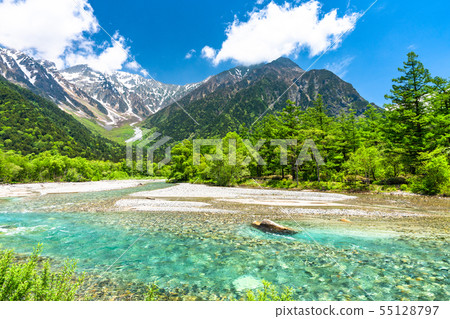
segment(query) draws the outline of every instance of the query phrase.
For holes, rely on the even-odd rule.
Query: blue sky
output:
[[[57,9],[53,0],[23,0],[30,5],[20,11],[12,11],[12,0],[0,0],[0,44],[22,50],[36,52],[39,57],[54,60],[60,67],[89,61],[115,69],[125,65],[122,51],[115,48],[106,34],[98,28],[99,24],[125,46],[138,63],[157,80],[166,83],[185,84],[199,81],[241,63],[226,58],[227,54],[235,55],[233,44],[229,50],[220,50],[227,38],[226,30],[235,19],[244,24],[254,15],[267,7],[271,1],[255,0],[251,1],[233,0],[222,1],[200,0],[183,1],[169,0],[162,1],[146,0],[123,1],[113,0],[75,0],[89,5],[93,8],[83,15],[83,21],[73,13],[74,0],[59,0]],[[313,68],[330,68],[354,86],[364,98],[379,105],[385,103],[384,96],[391,87],[391,79],[398,75],[397,69],[405,59],[407,52],[414,50],[432,74],[448,78],[450,74],[450,23],[448,17],[450,6],[448,1],[380,0],[343,37],[337,48],[326,53]],[[337,19],[364,12],[374,0],[322,0],[319,18],[337,8]],[[311,56],[312,49],[319,47],[318,43],[286,55],[305,70],[323,51]],[[30,20],[42,16],[42,23],[29,30],[21,30],[9,37],[16,21],[21,24],[19,16],[26,18],[29,10]],[[201,56],[202,49],[207,46],[214,49],[215,65],[212,60]],[[287,1],[294,8],[304,5],[307,1]],[[297,30],[286,28],[279,33],[287,32],[295,39]],[[87,48],[82,58],[77,51],[80,47]],[[69,23],[70,28],[54,28],[59,24]],[[102,51],[112,53],[106,58],[99,58]],[[188,60],[186,55],[191,49],[196,51]],[[281,8],[286,1],[274,1]],[[252,61],[251,51],[244,59]],[[339,26],[336,22],[331,29],[330,33]],[[5,27],[9,28],[8,33],[1,34]],[[308,25],[304,25],[298,29],[299,33]],[[273,51],[266,59],[276,55]],[[314,38],[305,41],[309,43],[314,42]],[[4,21],[9,17],[15,17],[10,21]],[[43,12],[35,14],[41,7]],[[73,28],[78,23],[79,29]]]
[[[248,19],[248,13],[256,7],[264,7],[269,1],[259,6],[253,1],[232,0],[224,1],[209,1],[203,0],[181,1],[170,0],[160,1],[130,1],[124,6],[122,1],[110,0],[92,0],[91,4],[99,21],[104,27],[112,32],[119,30],[124,37],[131,40],[132,51],[138,62],[158,80],[163,82],[182,84],[201,80],[235,65],[231,62],[225,62],[215,66],[208,61],[200,57],[199,53],[206,44],[218,49],[226,38],[225,31],[229,23],[233,22],[235,14],[242,22]],[[367,99],[381,105],[385,102],[384,96],[391,87],[391,79],[398,75],[397,69],[405,59],[407,52],[414,50],[432,74],[446,77],[450,77],[450,20],[448,16],[450,5],[449,1],[379,0],[356,25],[355,29],[344,37],[343,41],[338,48],[325,54],[313,68],[319,68],[344,66],[339,74],[344,74],[343,78],[354,85],[361,95]],[[322,1],[322,11],[327,12],[334,8],[338,8],[338,15],[343,15],[347,12],[363,12],[373,1],[358,0],[342,1]],[[305,70],[315,59],[309,57],[309,52],[303,50],[297,57],[290,57]],[[185,59],[186,53],[193,48],[198,53],[190,59]],[[285,1],[274,1],[281,5]]]

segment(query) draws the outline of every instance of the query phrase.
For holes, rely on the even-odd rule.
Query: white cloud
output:
[[[0,45],[26,52],[37,58],[52,61],[60,68],[82,63],[89,64],[92,68],[106,72],[120,69],[129,60],[127,54],[130,48],[126,48],[124,39],[116,33],[115,38],[118,43],[112,42],[103,44],[100,48],[88,37],[100,31],[100,27],[88,0],[24,0],[20,1],[12,0],[2,0],[0,4]],[[124,46],[125,52],[120,46]]]
[[[190,59],[195,55],[196,51],[195,49],[191,49],[190,51],[186,53],[185,58],[186,59]]]
[[[326,69],[334,73],[341,78],[345,77],[348,71],[348,68],[353,60],[354,60],[354,57],[346,57],[341,60],[336,62],[330,63],[325,65],[325,69]]]
[[[125,64],[126,69],[127,68],[134,71],[139,71],[141,69],[141,65],[135,61],[132,61]]]
[[[136,71],[134,72],[139,72],[142,76],[146,77],[150,75],[149,74],[137,61],[133,60],[134,61],[128,62],[126,63],[124,67],[129,70]]]
[[[208,46],[206,46],[202,49],[202,53],[201,54],[203,58],[210,59],[214,59],[216,55],[216,50]]]
[[[259,5],[263,4],[265,0],[257,0],[256,3],[258,5]]]
[[[117,33],[113,36],[115,40],[112,45],[104,44],[105,47],[101,53],[97,54],[91,46],[82,51],[70,52],[65,54],[64,59],[66,64],[73,65],[86,64],[99,71],[108,73],[112,71],[121,69],[122,67],[128,59],[128,48],[125,47],[125,40]],[[133,60],[131,64],[137,68],[137,63],[133,64]]]
[[[220,50],[216,50],[206,45],[202,51],[202,56],[212,61],[215,66],[224,61],[231,60],[246,65],[272,61],[282,56],[287,56],[298,53],[302,49],[308,50],[311,56],[315,56],[323,52],[335,42],[334,49],[342,42],[341,35],[352,31],[359,16],[357,12],[339,18],[335,9],[323,15],[321,11],[321,4],[315,0],[304,3],[292,5],[288,3],[278,5],[272,2],[262,9],[250,12],[248,21],[240,22],[237,18],[226,30],[227,39],[223,43]]]

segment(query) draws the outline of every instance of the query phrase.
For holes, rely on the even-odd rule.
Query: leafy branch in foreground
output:
[[[257,290],[255,294],[252,290],[247,291],[245,300],[248,301],[294,301],[293,296],[293,289],[288,287],[284,287],[283,291],[280,293],[278,292],[272,283],[263,280],[263,290]]]
[[[51,271],[49,261],[44,262],[41,268],[39,265],[39,257],[42,251],[42,245],[38,245],[32,254],[25,263],[15,261],[13,250],[6,250],[0,251],[0,300],[7,301],[70,301],[74,300],[78,289],[84,281],[84,276],[75,279],[76,262],[72,261],[66,261],[62,269],[58,272]]]
[[[157,285],[156,283],[153,283],[148,286],[148,289],[146,295],[145,293],[144,300],[147,301],[157,301],[161,299],[161,296],[160,289]]]
[[[246,295],[243,300],[246,301],[294,301],[293,294],[293,289],[285,286],[280,294],[273,284],[267,281],[263,280],[263,290],[257,290],[256,293],[250,290],[247,291]],[[155,283],[153,283],[148,286],[146,294],[144,296],[144,301],[158,301],[165,300],[161,292],[160,287]],[[238,301],[235,299],[230,299],[233,301]]]

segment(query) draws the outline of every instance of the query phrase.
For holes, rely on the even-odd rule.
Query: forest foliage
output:
[[[54,182],[52,181],[75,182],[127,179],[133,177],[143,177],[144,173],[135,172],[133,173],[127,165],[125,160],[115,163],[110,161],[90,160],[81,157],[69,158],[71,157],[61,155],[57,152],[44,152],[37,155],[32,154],[24,156],[13,151],[9,151],[5,152],[0,149],[0,183],[35,182]]]
[[[219,161],[213,156],[215,146],[203,146],[200,157],[194,158],[194,143],[192,139],[182,141],[172,148],[172,158],[170,164],[160,168],[153,164],[156,173],[173,181],[203,182],[218,185],[244,184],[288,188],[303,188],[363,190],[372,189],[379,185],[399,185],[400,189],[425,194],[441,194],[450,195],[450,82],[440,77],[433,77],[420,61],[415,53],[411,52],[399,71],[399,77],[394,79],[392,89],[386,97],[390,102],[383,108],[370,105],[362,115],[351,109],[336,116],[330,113],[321,96],[317,95],[313,106],[306,108],[288,101],[284,109],[273,114],[267,115],[251,127],[241,126],[237,132],[231,131],[221,138],[224,159]],[[146,162],[143,172],[127,167],[121,147],[112,142],[93,134],[69,115],[60,110],[52,103],[16,86],[0,80],[1,119],[0,124],[0,182],[55,181],[85,181],[107,179],[123,179],[133,176],[145,176]],[[324,162],[319,164],[311,149],[303,156],[312,160],[299,163],[298,159],[305,146],[305,141],[312,141]],[[286,147],[270,141],[283,139],[299,141]],[[281,162],[283,152],[286,157],[286,163]],[[258,157],[251,148],[258,148]],[[257,161],[259,155],[265,162]]]
[[[72,157],[78,156],[90,159],[119,161],[125,157],[125,147],[93,133],[71,115],[63,111],[54,103],[31,92],[7,81],[0,76],[0,149],[16,151],[23,155],[36,154],[48,151],[56,151],[60,154]]]
[[[391,92],[385,97],[391,102],[383,109],[371,105],[362,116],[357,116],[354,110],[335,117],[330,116],[319,94],[313,106],[306,109],[289,101],[282,111],[265,117],[251,128],[241,127],[239,133],[229,132],[223,139],[223,161],[215,161],[212,155],[214,151],[213,147],[203,149],[198,166],[193,164],[193,142],[187,139],[175,146],[172,151],[172,162],[164,171],[170,179],[178,181],[205,182],[220,185],[228,185],[251,182],[251,178],[266,178],[266,185],[280,187],[298,187],[303,183],[324,189],[331,189],[345,185],[350,189],[367,187],[374,184],[403,184],[402,188],[425,194],[450,194],[450,172],[449,168],[450,148],[450,81],[437,77],[433,78],[414,53],[410,52],[402,68],[399,68],[400,76],[394,79]],[[297,160],[302,148],[303,141],[313,140],[325,164],[317,165],[316,161],[307,161],[299,165]],[[280,139],[299,140],[298,144],[285,148],[266,142],[259,148],[259,152],[266,165],[260,165],[250,153],[245,144],[257,145],[259,140],[271,141]],[[230,139],[236,141],[236,165],[230,164],[228,160]],[[280,151],[287,151],[287,164],[280,162]],[[250,156],[252,161],[245,160]]]

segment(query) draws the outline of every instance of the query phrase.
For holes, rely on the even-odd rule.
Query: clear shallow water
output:
[[[144,284],[157,281],[160,286],[170,289],[182,288],[184,293],[204,299],[214,299],[218,297],[239,298],[248,290],[260,287],[262,279],[295,288],[296,298],[304,300],[366,300],[370,298],[377,300],[448,300],[450,296],[448,274],[449,251],[445,241],[428,238],[403,237],[385,232],[351,231],[334,226],[322,226],[303,225],[308,231],[292,236],[280,236],[263,233],[250,227],[247,218],[238,216],[193,214],[117,212],[101,213],[59,212],[74,203],[96,203],[122,197],[137,190],[136,189],[84,194],[56,195],[0,201],[0,244],[7,248],[14,248],[17,252],[28,253],[39,243],[44,243],[44,255],[60,260],[67,258],[78,259],[78,268],[91,274],[102,274],[132,243],[137,242],[110,270],[107,275],[111,279]],[[159,183],[138,188],[142,190],[167,186]],[[296,227],[293,221],[284,223]]]

